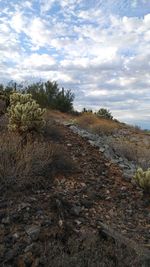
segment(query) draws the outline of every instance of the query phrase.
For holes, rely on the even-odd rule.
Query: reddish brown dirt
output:
[[[143,243],[147,244],[149,241],[148,231],[150,230],[150,226],[149,222],[150,218],[150,207],[149,196],[143,196],[143,192],[130,182],[125,181],[119,168],[105,159],[101,153],[99,153],[98,149],[93,147],[80,137],[72,133],[67,127],[59,126],[59,127],[63,128],[64,136],[62,142],[66,147],[68,152],[76,164],[79,171],[66,179],[58,178],[57,185],[61,192],[66,191],[68,200],[77,204],[79,203],[83,208],[80,216],[83,216],[86,221],[93,226],[97,226],[99,221],[103,221],[115,229],[121,232],[127,236]]]
[[[4,264],[4,258],[11,262],[12,258],[17,258],[16,264],[12,260],[12,265],[2,265],[5,266],[25,266],[21,255],[27,253],[26,249],[31,243],[25,231],[26,226],[35,225],[40,226],[40,233],[38,237],[39,251],[42,245],[42,252],[46,242],[54,236],[65,241],[72,232],[79,234],[84,232],[88,229],[93,232],[99,229],[102,222],[127,237],[141,244],[148,248],[150,244],[149,243],[150,225],[149,221],[150,217],[150,205],[148,196],[144,196],[141,190],[123,179],[122,174],[118,167],[112,164],[104,158],[97,148],[92,147],[87,141],[72,133],[70,129],[62,125],[56,125],[62,134],[62,137],[55,142],[63,144],[69,156],[73,161],[76,167],[73,172],[66,176],[58,175],[51,186],[46,190],[41,190],[31,193],[11,193],[6,200],[6,195],[1,195],[0,202],[0,218],[2,222],[0,229],[1,244],[0,251],[1,251],[0,258]],[[123,265],[103,265],[102,266],[124,266]],[[52,266],[50,265],[32,265],[35,266]],[[63,235],[62,230],[67,229]],[[19,236],[13,235],[19,232]],[[15,245],[18,252],[14,250]],[[7,246],[3,247],[4,242]],[[11,254],[6,255],[7,251]],[[92,265],[95,266],[100,266],[102,265]],[[129,266],[135,266],[134,264]]]

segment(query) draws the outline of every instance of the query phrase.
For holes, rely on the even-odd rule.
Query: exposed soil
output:
[[[56,177],[52,185],[46,190],[40,190],[32,193],[27,192],[21,193],[1,194],[0,200],[0,218],[1,222],[0,229],[0,266],[4,266],[8,267],[13,266],[68,266],[65,261],[53,262],[54,258],[48,250],[50,249],[50,242],[60,241],[67,245],[70,237],[77,239],[83,246],[84,235],[88,236],[91,232],[100,234],[98,241],[103,252],[101,250],[101,257],[95,262],[74,263],[71,266],[141,266],[134,250],[130,259],[127,259],[131,251],[130,247],[124,248],[125,252],[117,252],[115,240],[102,235],[101,229],[104,222],[110,229],[113,229],[134,242],[139,246],[144,247],[148,250],[150,247],[150,207],[149,196],[143,195],[142,191],[130,182],[124,180],[121,172],[117,166],[106,160],[102,154],[83,139],[75,134],[72,133],[70,129],[62,125],[57,125],[62,134],[61,138],[54,141],[64,145],[70,157],[76,166],[73,172],[66,176],[60,175]],[[60,248],[53,253],[59,255]],[[72,252],[64,252],[68,255]],[[80,248],[78,248],[78,253],[80,252]],[[67,257],[68,264],[70,263]],[[52,245],[54,251],[54,246]]]

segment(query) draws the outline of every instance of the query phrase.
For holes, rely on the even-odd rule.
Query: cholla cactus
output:
[[[145,192],[149,192],[150,194],[150,168],[145,171],[142,170],[142,168],[139,168],[135,174],[134,178],[137,183]]]
[[[42,116],[45,111],[45,109],[41,109],[34,99],[32,99],[32,95],[31,94],[13,93],[10,97],[10,106],[8,109],[9,123],[8,128],[13,131],[16,131],[20,133],[28,132],[33,131],[38,131],[42,129],[45,123],[45,122],[42,117]]]

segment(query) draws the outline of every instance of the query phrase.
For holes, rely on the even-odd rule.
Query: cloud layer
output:
[[[84,106],[95,110],[101,107],[105,107],[110,109],[115,117],[130,123],[142,125],[150,128],[149,123],[150,116],[149,113],[150,97],[149,93],[150,83],[150,5],[148,0],[104,0],[94,0],[90,1],[80,0],[42,0],[22,1],[17,0],[13,1],[0,1],[0,82],[4,82],[12,79],[17,81],[43,79],[57,80],[60,85],[71,89],[75,92],[76,98],[75,104],[76,108],[80,109]]]

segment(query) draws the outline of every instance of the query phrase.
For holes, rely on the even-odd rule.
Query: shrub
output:
[[[69,112],[73,111],[73,106],[74,94],[70,91],[72,90],[64,90],[64,88],[63,88],[60,90],[58,86],[57,82],[52,82],[48,81],[45,83],[40,82],[29,85],[26,89],[27,94],[28,93],[31,93],[33,98],[34,99],[43,107],[51,108],[52,109],[56,109],[63,112]]]
[[[62,112],[71,112],[73,109],[73,105],[74,95],[70,90],[66,90],[66,92],[63,87],[61,91],[60,90],[56,97],[54,103],[54,108],[60,110]]]
[[[82,113],[93,113],[92,109],[86,109],[85,106],[82,110]]]
[[[13,93],[10,97],[10,106],[8,109],[9,122],[8,126],[10,130],[15,131],[19,133],[24,133],[34,131],[40,131],[43,127],[45,123],[44,119],[42,117],[45,111],[45,109],[41,109],[34,99],[33,101],[31,94],[30,94]]]
[[[11,94],[14,90],[14,88],[8,85],[5,87],[1,84],[0,85],[0,101],[3,101],[3,108],[2,113],[5,113],[7,109],[8,105],[9,107],[10,101],[10,96]]]
[[[93,125],[95,123],[95,119],[97,119],[93,114],[86,112],[87,113],[84,113],[80,116],[79,116],[77,120],[77,124],[81,127],[87,129],[89,129],[91,125]]]
[[[0,99],[0,116],[4,114],[6,109],[6,105],[4,100]]]
[[[107,136],[112,135],[115,131],[115,127],[110,124],[103,122],[102,124],[96,125],[94,126],[93,124],[92,131],[92,132],[101,136]]]
[[[135,174],[134,178],[136,182],[144,191],[145,192],[146,192],[150,193],[150,168],[145,171],[144,172],[142,168],[139,168]]]
[[[6,189],[19,191],[17,189],[23,190],[27,188],[32,190],[37,189],[49,188],[51,185],[56,175],[67,175],[74,170],[74,166],[72,160],[68,157],[64,147],[53,143],[49,142],[34,140],[34,142],[27,141],[26,146],[22,147],[21,142],[21,136],[14,133],[6,132],[0,135],[0,193],[5,191]]]
[[[141,167],[144,171],[145,170],[150,166],[150,157],[149,148],[147,148],[143,145],[138,145],[129,141],[123,139],[121,140],[109,142],[111,147],[115,152],[118,156],[125,158],[130,161],[134,162],[134,163],[137,167]]]
[[[107,119],[111,119],[112,121],[113,117],[110,112],[110,111],[104,108],[103,108],[99,109],[99,110],[96,114],[97,116],[103,118]]]

